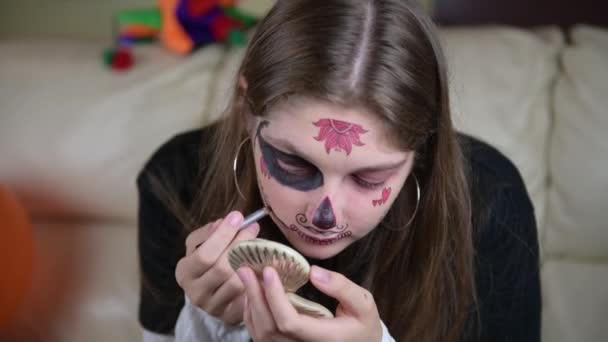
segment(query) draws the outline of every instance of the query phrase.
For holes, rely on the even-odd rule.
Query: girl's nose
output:
[[[330,201],[329,197],[325,197],[325,198],[319,206],[315,211],[313,215],[312,223],[317,227],[323,229],[330,229],[336,226],[336,217]]]

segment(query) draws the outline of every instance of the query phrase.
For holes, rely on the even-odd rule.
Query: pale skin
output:
[[[339,303],[335,317],[331,319],[317,319],[304,315],[298,314],[288,300],[274,268],[268,267],[264,268],[263,281],[259,281],[251,269],[245,267],[238,270],[238,274],[246,285],[247,296],[245,302],[244,321],[253,341],[362,341],[381,341],[382,330],[377,308],[371,293],[355,284],[340,274],[314,266],[311,271],[310,279],[314,286],[324,293],[337,299]]]
[[[251,132],[258,182],[263,199],[273,210],[272,218],[293,247],[305,255],[320,259],[331,258],[374,229],[382,219],[400,191],[413,166],[413,152],[400,150],[392,144],[382,123],[373,115],[365,111],[310,100],[297,100],[277,105],[264,119],[252,118]],[[244,267],[235,272],[229,266],[226,254],[236,241],[255,239],[260,228],[255,224],[239,232],[237,227],[243,219],[241,213],[233,212],[223,219],[209,223],[191,233],[186,241],[187,253],[176,267],[176,279],[192,302],[210,314],[231,325],[243,321],[254,341],[334,341],[379,341],[381,337],[381,325],[378,311],[371,293],[340,274],[313,266],[310,275],[311,283],[321,291],[338,300],[339,304],[334,319],[317,319],[298,314],[288,301],[274,269],[266,267],[263,279],[258,279],[251,269]],[[332,129],[341,129],[340,122],[356,125],[363,129],[350,146],[335,143],[335,137],[322,136],[323,123],[330,123],[331,119]],[[273,157],[282,153],[305,160],[305,165]],[[277,166],[299,176],[281,178]],[[236,215],[239,223],[230,224],[231,215]],[[260,142],[260,135],[267,151],[263,153]],[[304,218],[305,224],[295,217]],[[309,178],[321,177],[322,181]],[[274,165],[262,165],[271,161]]]
[[[255,239],[260,228],[256,222],[243,230],[237,230],[243,219],[242,214],[236,211],[230,213],[224,218],[207,224],[189,234],[186,240],[186,255],[177,263],[175,275],[178,283],[193,303],[211,315],[229,324],[235,324],[242,321],[245,295],[243,283],[229,265],[227,255],[230,247],[239,241]]]
[[[376,116],[360,110],[306,100],[296,100],[279,105],[262,119],[257,118],[252,131],[255,161],[265,160],[270,177],[263,175],[260,162],[256,163],[259,187],[263,198],[272,209],[277,226],[293,246],[302,254],[318,259],[325,259],[336,255],[349,245],[369,233],[381,220],[401,189],[412,168],[413,152],[404,152],[392,146],[384,127]],[[367,131],[358,135],[363,146],[352,145],[349,153],[332,144],[333,148],[327,151],[327,139],[318,140],[321,128],[314,124],[323,119],[355,124]],[[324,230],[334,234],[322,235],[305,227],[312,225],[315,213],[326,199],[330,201],[336,227]],[[350,236],[342,237],[333,243],[323,246],[307,243],[301,236],[322,240],[339,237],[343,232],[348,232]],[[280,169],[273,176],[272,167],[273,160],[276,167],[294,174],[288,176],[291,182],[281,181]],[[265,158],[262,148],[278,150],[279,156],[275,158]],[[303,213],[307,223],[302,225],[296,218]],[[322,186],[312,180],[319,175],[322,179]],[[383,194],[389,194],[379,206],[378,201],[383,198]],[[339,227],[348,227],[343,230]]]

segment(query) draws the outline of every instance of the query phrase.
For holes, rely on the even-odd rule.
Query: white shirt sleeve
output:
[[[382,337],[381,342],[395,342],[395,340],[390,334],[388,331],[388,330],[384,323],[381,320],[382,328]]]
[[[228,325],[222,321],[210,315],[203,310],[192,304],[186,295],[185,304],[180,313],[175,328],[175,339],[165,339],[146,340],[145,330],[144,333],[144,342],[190,342],[199,341],[220,342],[224,341],[229,342],[249,342],[250,336],[244,324],[234,325]],[[385,324],[381,321],[382,329],[382,337],[381,342],[395,342],[395,340],[390,334]],[[151,335],[154,333],[147,333]]]
[[[143,329],[142,334],[142,342],[174,342],[174,337],[172,336],[159,334]]]
[[[210,315],[203,310],[191,303],[187,296],[185,296],[185,304],[180,313],[175,328],[175,338],[174,342],[193,342],[197,341],[220,342],[249,342],[250,336],[244,324],[236,325],[229,325],[218,319]]]

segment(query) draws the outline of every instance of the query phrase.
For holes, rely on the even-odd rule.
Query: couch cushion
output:
[[[136,203],[135,177],[143,163],[160,144],[177,132],[199,126],[205,122],[205,111],[216,68],[220,63],[225,50],[219,46],[208,47],[186,58],[175,57],[156,45],[136,47],[135,52],[136,62],[134,68],[126,73],[118,74],[103,67],[102,56],[104,45],[100,43],[59,40],[0,40],[0,157],[0,181],[17,191],[32,214],[38,218],[79,217],[94,217],[135,219]]]
[[[557,28],[548,28],[536,32],[504,27],[490,27],[483,29],[478,28],[443,29],[442,36],[448,61],[450,86],[454,121],[457,128],[492,144],[512,160],[520,171],[532,198],[541,235],[544,221],[547,170],[546,157],[547,143],[550,125],[550,89],[557,72],[557,55],[564,39]]]
[[[137,261],[136,228],[129,224],[103,223],[60,224],[46,223],[36,223],[34,231],[36,251],[33,288],[14,330],[20,341],[64,341],[69,342],[92,341],[134,341],[141,340],[137,314],[137,306],[139,298],[139,275]]]
[[[599,264],[579,263],[575,261],[561,260],[549,260],[544,263],[542,271],[543,310],[542,333],[542,340],[549,342],[596,341],[608,341],[608,329],[606,329],[606,314],[608,310],[608,268],[607,264]]]
[[[563,72],[557,82],[554,99],[555,114],[554,133],[551,139],[550,154],[551,185],[548,200],[548,229],[545,244],[548,253],[557,256],[606,260],[608,256],[608,175],[608,140],[605,135],[608,130],[608,30],[581,26],[572,30],[572,45],[567,47],[561,57]]]

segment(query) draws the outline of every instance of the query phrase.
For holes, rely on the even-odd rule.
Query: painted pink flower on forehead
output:
[[[359,135],[369,131],[363,129],[360,125],[332,119],[321,119],[313,123],[315,126],[320,127],[319,135],[314,138],[318,141],[322,141],[325,140],[325,148],[328,155],[330,151],[332,149],[339,151],[344,150],[348,156],[352,150],[352,145],[361,146],[365,145],[360,140]]]

